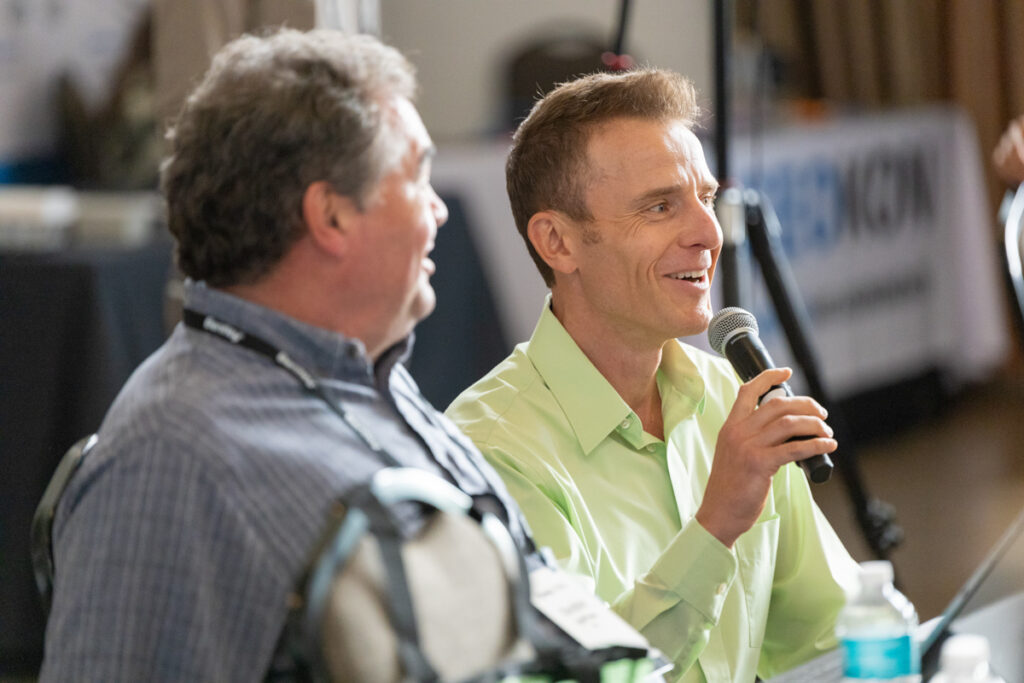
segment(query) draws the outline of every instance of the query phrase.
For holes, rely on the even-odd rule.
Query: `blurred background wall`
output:
[[[401,48],[416,62],[423,85],[420,101],[422,115],[433,135],[440,140],[463,140],[509,130],[506,101],[509,88],[509,67],[516,53],[539,43],[562,44],[564,50],[571,50],[574,44],[596,42],[603,51],[611,48],[619,15],[618,0],[528,0],[512,3],[447,0],[437,3],[416,3],[399,0],[383,0],[380,4],[383,39]],[[640,61],[678,70],[693,79],[707,106],[710,102],[712,80],[711,65],[711,6],[704,0],[680,0],[672,2],[634,2],[628,28],[629,52]]]

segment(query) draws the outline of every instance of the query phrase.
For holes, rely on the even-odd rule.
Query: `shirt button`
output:
[[[717,586],[716,591],[715,590],[716,595],[720,596],[724,594],[727,588],[727,587],[725,583],[721,583]]]
[[[656,450],[656,445],[654,444],[650,444],[645,447],[645,450],[649,453],[654,453]]]
[[[628,417],[620,423],[620,427],[623,429],[627,429],[630,427],[631,423],[631,419],[632,418]]]

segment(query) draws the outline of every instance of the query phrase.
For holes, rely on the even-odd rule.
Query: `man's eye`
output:
[[[421,165],[419,171],[419,176],[418,181],[422,184],[430,185],[432,167],[431,160],[427,158]]]
[[[667,202],[661,202],[648,209],[653,213],[664,213],[668,211],[669,207]]]
[[[711,195],[706,195],[703,199],[704,205],[713,210],[715,206],[716,196],[715,194],[709,194]]]

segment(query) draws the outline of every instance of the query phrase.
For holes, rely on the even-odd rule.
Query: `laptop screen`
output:
[[[937,667],[942,642],[951,634],[970,633],[985,636],[990,642],[992,668],[1008,681],[1024,681],[1024,510],[1022,510],[964,584],[936,622],[930,633],[922,642],[923,668],[926,673]]]

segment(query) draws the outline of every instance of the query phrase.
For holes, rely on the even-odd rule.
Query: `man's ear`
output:
[[[302,214],[310,237],[316,245],[332,254],[341,255],[345,253],[357,217],[360,213],[356,204],[351,198],[336,193],[327,181],[318,181],[309,185],[304,192],[302,202]]]
[[[568,274],[577,270],[576,257],[577,242],[575,233],[566,216],[557,211],[545,210],[532,215],[527,227],[527,235],[535,250],[545,263],[558,273]]]

